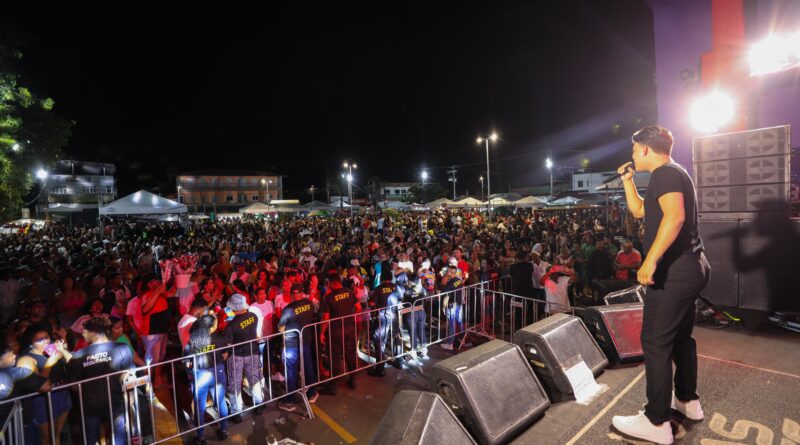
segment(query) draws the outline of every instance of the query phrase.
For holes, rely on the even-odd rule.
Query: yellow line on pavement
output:
[[[323,422],[346,442],[346,443],[351,444],[355,442],[356,438],[353,436],[338,423],[314,403],[311,407],[313,412],[315,416],[320,418]]]

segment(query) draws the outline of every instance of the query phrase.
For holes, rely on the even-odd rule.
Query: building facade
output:
[[[73,160],[60,160],[48,174],[43,183],[44,187],[40,202],[40,208],[54,215],[78,213],[85,211],[96,211],[99,205],[104,205],[114,200],[117,195],[117,187],[115,179],[116,169],[114,164]]]
[[[286,175],[260,171],[236,170],[204,170],[179,174],[176,179],[176,196],[178,201],[188,206],[192,211],[229,210],[237,209],[256,202],[262,202],[268,204],[273,200],[283,200],[283,179]]]
[[[410,188],[416,186],[421,186],[421,183],[411,182],[388,182],[382,184],[382,193],[385,201],[400,201],[409,195]]]

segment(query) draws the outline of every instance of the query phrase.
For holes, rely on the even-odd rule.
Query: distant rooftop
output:
[[[286,177],[287,175],[279,173],[253,170],[235,169],[208,169],[204,170],[197,170],[179,173],[178,176],[277,176]]]

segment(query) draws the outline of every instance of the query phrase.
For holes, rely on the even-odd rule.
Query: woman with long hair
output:
[[[221,429],[218,434],[219,440],[225,440],[228,435],[228,409],[225,399],[225,389],[227,382],[224,362],[227,358],[227,352],[219,352],[225,345],[223,337],[217,331],[217,318],[212,315],[204,315],[196,320],[189,331],[189,340],[183,354],[188,357],[185,362],[191,385],[194,401],[197,426],[197,444],[205,444],[204,424],[207,398],[210,393],[222,419],[220,423]]]
[[[49,379],[54,386],[66,381],[67,373],[66,369],[67,363],[72,359],[72,354],[67,350],[66,343],[63,339],[58,339],[51,344],[51,336],[46,329],[30,329],[24,334],[22,343],[25,353],[18,358],[17,367],[24,368]],[[46,395],[41,395],[34,398],[31,405],[31,414],[32,423],[37,426],[39,435],[38,440],[32,437],[32,443],[51,444],[51,430]],[[55,434],[55,445],[60,445],[60,435],[69,413],[71,406],[71,396],[68,390],[55,390],[51,392],[53,430]]]

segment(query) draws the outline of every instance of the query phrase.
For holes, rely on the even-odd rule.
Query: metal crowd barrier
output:
[[[113,421],[124,414],[114,412],[114,401],[122,398],[124,405],[125,444],[143,443],[147,437],[147,443],[158,444],[218,423],[223,420],[294,394],[301,394],[308,406],[302,383],[302,370],[298,370],[298,388],[290,392],[284,390],[283,386],[275,388],[270,376],[262,376],[262,382],[248,382],[251,392],[254,387],[263,391],[262,403],[248,407],[224,417],[217,415],[215,419],[200,426],[196,425],[195,407],[189,404],[189,419],[183,414],[186,403],[179,404],[179,392],[193,400],[197,398],[191,391],[188,380],[179,378],[180,373],[187,373],[186,363],[192,363],[192,373],[196,376],[196,362],[199,356],[211,355],[215,370],[217,363],[217,354],[230,353],[226,361],[232,361],[236,355],[235,348],[247,345],[255,355],[262,355],[264,359],[261,369],[271,370],[276,356],[274,348],[280,347],[279,363],[285,368],[285,340],[287,335],[296,335],[299,341],[301,333],[295,329],[197,354],[181,357],[150,365],[121,371],[53,387],[50,392],[29,394],[0,402],[0,410],[9,404],[13,404],[8,417],[0,430],[0,445],[21,445],[32,441],[26,442],[22,403],[38,397],[45,397],[49,423],[49,443],[53,444],[59,433],[55,431],[52,397],[54,392],[73,391],[77,397],[72,397],[73,405],[71,410],[75,411],[74,403],[77,399],[82,441],[73,437],[73,442],[87,445],[86,422],[87,413],[84,409],[84,386],[105,379],[105,385],[111,429],[111,445],[122,445],[115,439]],[[168,366],[173,413],[159,402],[159,410],[163,409],[173,423],[175,433],[161,437],[157,435],[155,408],[156,402],[155,389],[151,384],[151,377],[154,373],[164,371]],[[122,394],[112,394],[110,381],[115,378],[122,380]],[[242,394],[230,394],[225,387],[226,398],[239,397]],[[214,371],[214,388],[218,385],[217,375]],[[265,344],[263,354],[259,349],[259,344]],[[68,419],[63,428],[71,428]],[[142,423],[149,419],[149,429]],[[220,402],[214,397],[215,408]],[[163,424],[165,417],[160,417]]]
[[[86,445],[86,415],[83,401],[84,385],[104,379],[110,419],[114,420],[113,400],[123,399],[126,443],[162,443],[295,394],[302,398],[309,418],[313,415],[306,393],[310,388],[337,380],[373,366],[406,357],[416,358],[417,351],[451,339],[454,349],[456,337],[462,337],[459,349],[469,334],[509,340],[516,330],[538,320],[547,314],[544,301],[512,295],[510,276],[496,280],[478,283],[385,308],[372,309],[346,316],[307,325],[301,331],[291,330],[205,352],[57,386],[45,394],[35,393],[0,402],[0,408],[12,405],[8,419],[1,419],[0,444],[22,445],[25,441],[22,401],[45,396],[50,423],[50,444],[59,434],[55,431],[52,398],[55,391],[71,391],[78,403],[82,441],[72,441]],[[248,346],[252,354],[262,357],[261,370],[267,369],[260,382],[247,382],[251,391],[263,391],[261,404],[246,407],[239,401],[240,411],[224,417],[218,416],[198,427],[193,402],[197,397],[191,393],[186,364],[192,362],[191,373],[195,376],[198,357],[209,354],[216,369],[217,354],[228,353],[227,364],[232,363],[236,356],[236,348]],[[282,367],[286,375],[286,339],[289,335],[297,337],[299,353],[298,387],[289,393],[283,384],[275,384],[271,378],[273,365]],[[150,376],[166,370],[172,384],[171,391],[172,413],[157,401]],[[157,403],[174,427],[162,437],[157,433],[155,407]],[[123,394],[112,394],[110,381],[114,378],[122,379]],[[305,361],[308,356],[312,359],[317,378],[306,375]],[[355,366],[349,369],[345,362],[346,354],[355,354]],[[319,341],[323,326],[327,326],[325,342]],[[241,393],[232,394],[225,389],[226,397],[240,399]],[[112,421],[111,444],[118,445],[113,435],[114,429]],[[384,336],[384,341],[376,340],[376,330]],[[214,388],[218,386],[217,375],[214,371]],[[383,343],[385,347],[380,352],[374,349]],[[410,338],[408,346],[404,337],[407,333]],[[334,339],[341,343],[332,348]],[[221,402],[214,397],[215,406]],[[158,417],[164,423],[166,417]],[[263,353],[258,347],[263,344]]]

